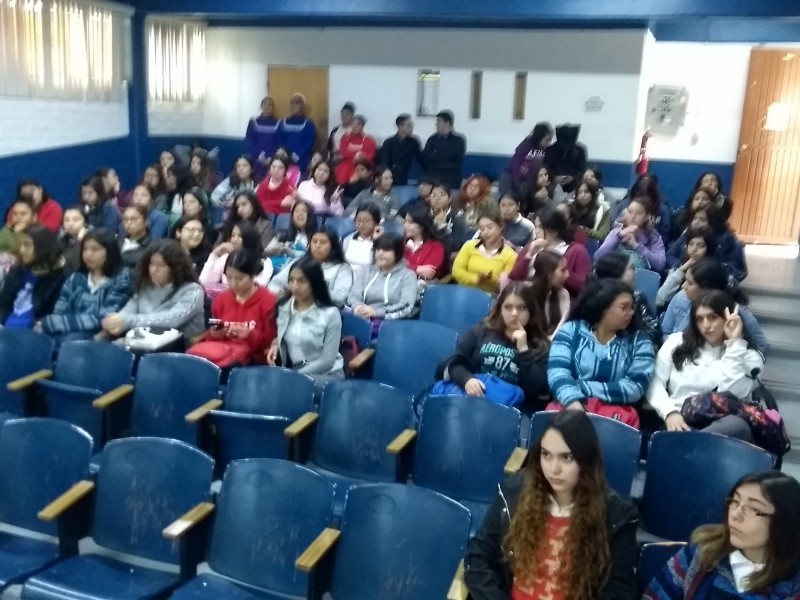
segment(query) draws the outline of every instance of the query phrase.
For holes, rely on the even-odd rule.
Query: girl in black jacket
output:
[[[526,468],[499,487],[498,493],[476,535],[469,543],[465,558],[465,580],[472,600],[507,600],[512,597],[530,599],[547,597],[551,594],[569,600],[633,600],[637,597],[634,571],[637,560],[636,530],[638,517],[633,505],[609,490],[604,477],[599,442],[592,423],[584,412],[567,410],[554,415],[541,437],[532,445]]]

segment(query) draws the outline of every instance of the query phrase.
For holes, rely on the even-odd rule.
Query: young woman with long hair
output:
[[[511,270],[517,260],[517,252],[507,244],[503,237],[503,223],[497,208],[493,207],[482,214],[478,222],[479,230],[478,239],[467,241],[459,251],[453,263],[452,269],[453,277],[459,284],[476,287],[492,293],[497,293],[500,287],[501,275],[505,275]]]
[[[638,177],[630,189],[626,197],[613,208],[611,219],[614,223],[618,222],[634,198],[644,197],[648,198],[650,207],[649,218],[656,231],[661,235],[664,245],[668,244],[671,240],[670,208],[663,200],[656,175],[646,174]]]
[[[665,243],[652,221],[653,211],[652,204],[647,196],[637,196],[631,200],[623,216],[623,222],[614,226],[594,255],[595,261],[611,252],[621,249],[630,254],[634,262],[635,268],[643,268],[659,272],[664,269],[666,262]]]
[[[234,227],[242,221],[248,221],[255,226],[259,234],[262,247],[266,249],[275,236],[275,231],[271,221],[265,213],[258,199],[253,192],[245,191],[237,194],[234,199],[234,203],[224,223],[216,240],[217,244],[230,239]]]
[[[24,179],[17,182],[16,193],[16,198],[22,198],[30,201],[36,214],[36,220],[39,224],[53,232],[58,232],[60,227],[63,214],[62,208],[55,200],[50,197],[46,189],[36,179]],[[11,215],[9,214],[6,219],[6,223],[10,223]]]
[[[330,163],[321,160],[313,169],[310,178],[300,183],[295,193],[295,198],[306,202],[314,207],[316,214],[339,216],[343,214],[344,208],[342,201],[342,188],[337,185],[332,173]]]
[[[64,211],[62,228],[59,234],[59,240],[66,263],[64,268],[70,273],[76,272],[80,265],[80,242],[89,230],[85,219],[85,215],[80,207],[70,207]],[[0,257],[8,251],[4,238],[6,226],[0,232]],[[30,215],[35,216],[31,208]],[[12,209],[16,210],[16,202]],[[0,258],[0,264],[4,262]],[[0,271],[4,268],[0,266]]]
[[[288,229],[277,234],[266,248],[266,255],[271,258],[275,270],[279,270],[292,259],[302,257],[307,251],[310,240],[317,228],[317,220],[315,211],[312,205],[302,200],[297,200],[291,209]]]
[[[290,182],[287,176],[287,171],[292,162],[288,159],[283,159],[277,156],[271,161],[267,177],[257,186],[255,193],[265,213],[273,215],[290,213],[293,205],[295,188]]]
[[[498,494],[489,509],[479,530],[468,546],[465,558],[465,581],[473,600],[492,600],[511,598],[515,600],[540,600],[546,598],[559,598],[565,600],[634,600],[637,596],[634,571],[638,555],[636,540],[637,514],[631,503],[610,490],[604,476],[601,449],[593,424],[585,414],[566,411],[554,415],[541,436],[531,446],[527,466],[499,486]]]
[[[212,206],[230,209],[236,197],[243,192],[253,192],[258,184],[259,180],[253,159],[247,155],[241,155],[234,161],[233,169],[228,177],[223,180],[213,191],[210,196],[210,202]]]
[[[445,245],[440,241],[429,209],[425,207],[413,207],[405,216],[404,230],[406,243],[404,255],[410,269],[414,271],[421,281],[428,281],[440,277],[447,268]]]
[[[199,276],[202,269],[207,262],[211,249],[203,222],[199,219],[195,217],[188,217],[184,216],[173,226],[174,238],[178,241],[189,256],[195,273]]]
[[[574,199],[571,203],[574,208],[574,223],[583,230],[589,238],[602,242],[608,234],[610,223],[610,210],[608,205],[600,199],[600,189],[596,180],[585,179],[577,185]]]
[[[531,174],[535,172],[544,164],[545,156],[545,149],[553,142],[554,130],[548,122],[539,122],[534,127],[529,135],[518,145],[512,158],[501,177],[501,195],[510,189],[518,191],[528,180]]]
[[[381,221],[394,218],[397,214],[400,207],[400,201],[393,188],[393,174],[389,167],[379,164],[375,169],[373,177],[373,184],[371,188],[361,191],[347,207],[344,215],[352,217],[363,207],[371,203],[377,205],[381,212]]]
[[[480,218],[485,212],[487,206],[493,203],[491,184],[485,176],[479,175],[473,175],[463,183],[457,195],[455,203],[459,214],[463,217],[468,227],[474,230],[478,228],[478,222]]]
[[[705,187],[695,187],[692,192],[685,202],[683,207],[675,214],[672,220],[672,238],[676,239],[684,232],[691,222],[693,214],[698,210],[705,209],[712,204],[712,199],[715,193],[713,190]]]
[[[117,232],[121,226],[120,213],[117,207],[108,201],[102,179],[96,175],[85,178],[80,185],[77,197],[77,205],[81,207],[88,225],[95,228],[103,227],[113,232]]]
[[[343,238],[342,244],[345,260],[351,267],[356,275],[370,266],[373,262],[373,242],[382,235],[383,229],[380,225],[381,219],[381,214],[379,206],[372,202],[366,202],[359,207],[355,214],[355,220],[356,230]]]
[[[564,256],[552,250],[544,250],[539,252],[534,260],[535,274],[531,281],[529,293],[539,310],[542,329],[551,340],[556,332],[566,321],[569,313],[571,301],[569,294],[564,286],[565,282],[569,275],[567,262]]]
[[[693,228],[689,227],[683,233],[679,239],[684,240],[684,247],[680,263],[675,265],[670,271],[657,293],[656,302],[656,307],[665,307],[680,290],[685,278],[686,271],[700,260],[706,257],[714,257],[717,245],[716,236],[710,227]]]
[[[233,227],[230,238],[217,245],[208,256],[199,276],[199,281],[209,295],[214,297],[229,286],[225,274],[225,268],[229,255],[235,251],[244,250],[251,254],[259,257],[261,262],[261,269],[255,276],[255,282],[265,288],[273,273],[273,266],[270,260],[261,258],[264,252],[257,229],[251,222],[244,220]]]
[[[788,600],[800,597],[800,536],[796,535],[800,527],[800,484],[796,479],[778,471],[765,471],[744,476],[735,483],[724,501],[724,523],[704,525],[694,531],[689,545],[678,552],[649,585],[642,596],[643,600],[710,600],[726,598],[746,600]]]

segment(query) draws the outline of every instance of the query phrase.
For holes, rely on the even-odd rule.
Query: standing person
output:
[[[266,96],[261,103],[261,114],[251,119],[248,124],[245,136],[245,142],[248,154],[255,159],[255,169],[261,179],[266,175],[267,167],[276,150],[281,144],[281,131],[280,126],[281,122],[274,114],[274,102],[272,98]]]
[[[518,145],[512,158],[500,179],[500,193],[504,194],[509,190],[520,191],[522,186],[544,165],[545,151],[552,143],[554,134],[552,126],[546,122],[541,122],[536,124],[530,134]]]
[[[611,490],[604,476],[602,454],[594,426],[587,415],[565,412],[554,415],[539,438],[532,444],[526,468],[501,484],[480,528],[468,545],[465,560],[465,581],[473,600],[543,600],[548,597],[569,600],[634,600],[637,596],[635,571],[638,555],[636,540],[637,514],[632,504]]]
[[[395,121],[398,133],[384,141],[381,151],[381,162],[391,169],[395,184],[404,186],[408,184],[408,176],[414,160],[420,165],[424,165],[421,143],[418,137],[413,135],[414,123],[410,115],[405,113],[398,116]]]
[[[58,232],[63,216],[63,212],[59,204],[53,199],[49,195],[46,189],[36,179],[24,179],[17,182],[16,198],[24,198],[30,200],[36,213],[36,219],[39,224],[53,232]],[[10,213],[5,222],[9,223],[11,219]]]
[[[336,180],[339,185],[344,185],[349,182],[355,170],[358,160],[366,160],[373,163],[377,152],[377,144],[374,138],[364,132],[366,118],[362,115],[355,115],[352,120],[349,131],[343,135],[340,144],[340,161],[335,168]]]
[[[451,190],[460,188],[463,176],[463,162],[466,151],[466,142],[463,136],[454,132],[454,118],[452,112],[445,110],[439,112],[436,117],[436,133],[429,137],[423,150],[424,162],[427,175],[437,178]]]
[[[334,166],[338,165],[341,158],[340,148],[342,139],[346,133],[350,133],[352,124],[354,117],[356,108],[353,102],[347,101],[342,107],[340,113],[341,123],[332,129],[327,141],[327,158]]]
[[[300,93],[296,93],[291,96],[290,103],[290,115],[280,122],[280,137],[282,145],[292,154],[291,158],[299,167],[301,172],[305,171],[311,158],[316,140],[316,124],[306,116],[306,97]]]
[[[499,292],[501,275],[509,272],[517,259],[517,253],[503,240],[503,222],[496,208],[485,213],[478,222],[479,230],[479,239],[466,242],[458,253],[453,263],[452,272],[455,279],[459,284],[477,287],[491,293]]]

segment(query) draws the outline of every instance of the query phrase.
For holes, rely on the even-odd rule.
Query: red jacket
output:
[[[281,206],[281,202],[288,195],[294,192],[294,188],[286,177],[278,187],[273,190],[269,188],[269,178],[263,180],[256,190],[256,194],[264,211],[273,215],[290,213],[291,207],[285,207]]]
[[[224,338],[246,342],[251,350],[252,362],[264,364],[265,360],[265,352],[277,335],[276,312],[276,299],[274,295],[264,288],[258,287],[255,293],[246,301],[242,304],[237,301],[234,292],[229,289],[221,293],[213,302],[211,311],[213,318],[219,319],[230,324],[246,325],[250,330],[249,335],[243,339],[232,336]],[[212,336],[207,340],[214,340]]]
[[[44,227],[56,233],[60,230],[62,222],[63,211],[60,205],[54,199],[47,199],[39,208],[37,215],[37,222]],[[11,211],[8,211],[6,224],[11,224]]]
[[[567,264],[569,275],[564,286],[572,298],[576,297],[586,284],[592,272],[592,260],[588,253],[586,247],[576,242],[572,242],[568,246],[564,254]],[[516,281],[522,281],[527,279],[531,260],[529,255],[530,244],[520,251],[516,262],[509,274],[509,279]]]
[[[374,163],[375,158],[377,151],[377,145],[375,139],[368,135],[364,134],[355,135],[347,132],[342,138],[340,145],[341,163],[337,166],[335,171],[336,179],[339,185],[343,186],[348,183],[355,170],[356,158],[359,155]]]
[[[412,251],[410,247],[406,244],[404,255],[410,269],[416,273],[416,269],[420,266],[427,265],[433,266],[436,270],[436,278],[440,277],[444,270],[445,264],[445,249],[443,244],[436,240],[426,240],[416,251]]]

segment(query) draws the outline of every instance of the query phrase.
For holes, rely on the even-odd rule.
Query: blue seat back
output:
[[[427,322],[407,320],[385,321],[380,329],[377,341],[373,379],[413,394],[418,394],[434,382],[434,376],[437,365],[453,354],[458,337],[456,332],[444,326]]]
[[[486,399],[463,396],[433,396],[427,399],[420,424],[413,469],[414,484],[429,488],[458,500],[489,502],[496,496],[497,484],[503,480],[505,464],[519,442],[521,415],[516,409],[498,404]]]
[[[250,458],[265,458],[288,459],[289,442],[283,431],[292,422],[287,417],[258,415],[216,410],[211,412],[210,418],[216,432],[216,472],[221,475],[232,460]]]
[[[22,392],[12,392],[7,390],[6,386],[9,382],[39,370],[51,367],[54,348],[54,341],[48,336],[28,330],[16,329],[0,329],[0,413],[7,412],[21,416],[24,412],[24,398]]]
[[[353,219],[346,217],[329,217],[325,223],[325,227],[333,229],[340,240],[355,231],[355,224]]]
[[[205,359],[178,353],[156,353],[144,355],[139,362],[136,379],[131,421],[134,435],[173,438],[192,444],[197,442],[196,425],[185,422],[185,415],[210,400],[218,397],[220,369]]]
[[[609,418],[593,414],[588,414],[598,436],[603,456],[604,473],[609,486],[621,495],[629,497],[634,479],[638,468],[641,446],[641,432],[632,427]],[[539,439],[555,412],[539,412],[532,415],[529,447]]]
[[[659,274],[651,270],[638,268],[636,270],[635,289],[643,294],[647,299],[651,307],[655,311],[656,303],[656,297],[661,284],[661,279]]]
[[[644,528],[652,534],[672,541],[686,541],[695,528],[703,524],[721,522],[724,517],[723,507],[726,495],[737,480],[746,474],[768,470],[773,467],[774,457],[767,452],[750,444],[721,435],[699,431],[670,432],[662,431],[652,435],[647,462],[647,475],[640,510]]]
[[[420,320],[436,323],[448,327],[461,334],[485,318],[488,313],[493,301],[491,294],[473,287],[454,285],[430,285],[426,290],[422,300],[421,307]]]
[[[679,542],[661,542],[659,543],[647,543],[642,546],[638,567],[636,571],[639,594],[643,593],[646,588],[650,583],[661,571],[669,560],[678,552],[685,547],[685,543]]]
[[[404,226],[403,222],[391,218],[386,220],[381,223],[385,235],[400,236],[404,236]]]
[[[358,316],[348,311],[342,311],[342,337],[349,336],[354,336],[358,342],[360,348],[364,349],[370,346],[372,335],[372,323],[367,319]]]
[[[397,481],[397,458],[386,451],[386,446],[410,424],[413,397],[408,393],[375,382],[359,380],[329,381],[325,386],[321,402],[312,458],[313,463],[323,468],[346,476],[374,481]]]
[[[446,597],[458,565],[465,551],[469,533],[470,515],[468,510],[454,501],[424,488],[399,484],[368,484],[351,489],[346,499],[330,592],[334,598],[412,600]]]
[[[288,231],[290,223],[290,219],[291,215],[288,213],[285,213],[276,215],[274,226],[275,224],[275,230],[278,234],[282,232],[284,233]]]
[[[391,189],[396,195],[398,199],[401,206],[415,199],[418,195],[418,190],[417,186],[411,185],[405,185],[403,186],[395,186]]]
[[[230,374],[225,392],[224,407],[225,411],[261,415],[285,417],[293,421],[312,409],[314,397],[315,383],[311,377],[288,368],[261,366],[255,366],[234,369]]]
[[[600,245],[600,242],[597,240],[589,238],[586,243],[587,252],[592,259]]]
[[[180,441],[158,438],[128,438],[110,441],[101,455],[100,470],[97,478],[92,533],[95,543],[108,549],[158,561],[178,563],[178,545],[163,537],[161,530],[199,503],[208,500],[214,462],[209,456],[193,447]]]
[[[305,597],[308,590],[307,576],[294,568],[294,561],[325,527],[330,525],[335,487],[321,476],[302,466],[285,461],[265,459],[250,459],[233,462],[227,469],[217,501],[216,519],[211,539],[208,561],[213,570],[225,576],[255,586],[288,595]]]
[[[88,476],[92,449],[92,440],[84,431],[73,425],[60,420],[44,418],[31,418],[8,421],[0,427],[0,521],[9,524],[53,536],[57,535],[57,521],[46,522],[39,519],[37,513],[76,483]]]

